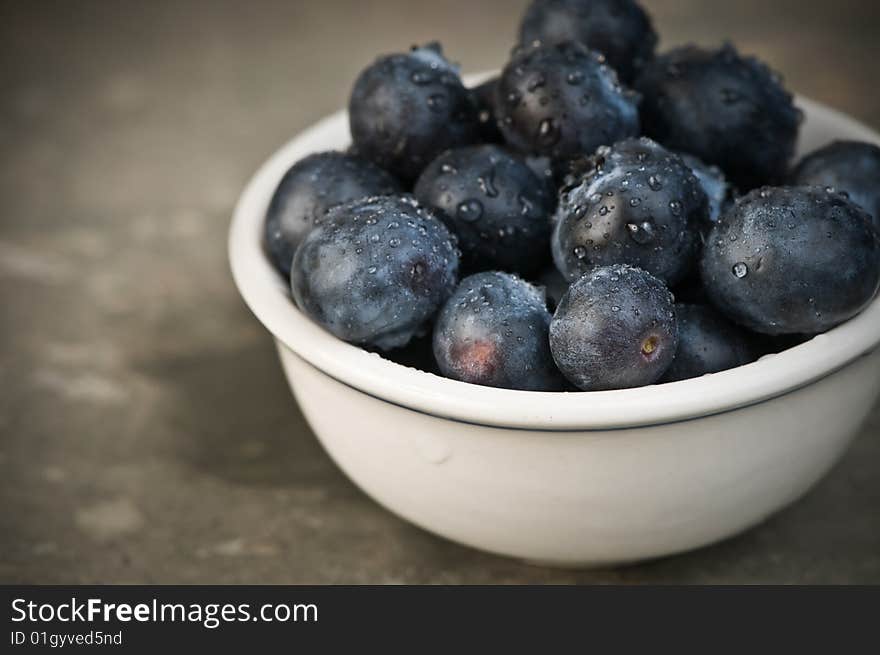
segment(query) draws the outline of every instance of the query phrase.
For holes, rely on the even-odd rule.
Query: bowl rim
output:
[[[263,220],[270,199],[281,177],[294,162],[313,152],[329,149],[327,141],[337,139],[341,130],[348,135],[347,113],[339,110],[298,134],[269,158],[251,178],[236,205],[229,231],[228,249],[233,278],[247,306],[278,341],[309,364],[339,382],[381,400],[430,415],[478,425],[556,432],[620,429],[672,423],[720,414],[782,396],[832,375],[855,360],[872,352],[880,343],[880,298],[875,298],[863,312],[847,322],[800,345],[740,367],[692,379],[631,389],[593,392],[538,392],[501,389],[464,383],[403,366],[336,338],[302,314],[291,300],[290,293],[265,254],[262,244]],[[807,118],[835,125],[840,134],[835,138],[856,139],[880,144],[880,134],[844,114],[801,96],[796,99]],[[469,77],[472,82],[486,77],[487,73]]]

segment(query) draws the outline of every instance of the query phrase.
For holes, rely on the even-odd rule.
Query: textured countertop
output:
[[[317,444],[287,388],[271,340],[244,307],[231,282],[225,255],[226,230],[235,198],[260,162],[300,129],[344,104],[353,77],[376,55],[435,38],[469,71],[498,67],[509,51],[522,0],[411,2],[406,0],[285,2],[0,2],[0,335],[0,583],[566,583],[570,582],[813,583],[880,582],[880,410],[875,413],[841,464],[801,502],[743,536],[695,553],[616,570],[575,572],[543,569],[475,552],[431,536],[380,509],[343,477]],[[711,45],[726,37],[785,72],[790,87],[880,127],[880,94],[876,89],[880,8],[874,1],[658,0],[648,3],[666,47],[694,40]]]

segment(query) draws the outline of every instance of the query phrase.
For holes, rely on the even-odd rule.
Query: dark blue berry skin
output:
[[[503,143],[503,136],[498,127],[495,109],[495,100],[498,78],[494,77],[473,88],[469,89],[472,99],[478,110],[480,141],[486,143],[498,144]]]
[[[540,270],[549,258],[550,218],[554,209],[554,198],[547,192],[545,184],[523,160],[494,145],[480,145],[447,151],[428,166],[416,183],[414,195],[422,203],[437,209],[441,217],[459,238],[463,267],[466,271],[497,270],[527,274]]]
[[[526,156],[525,161],[538,178],[543,181],[546,191],[551,197],[554,203],[554,208],[558,193],[559,185],[556,179],[556,172],[552,160],[546,157],[538,156]]]
[[[704,285],[713,304],[735,322],[754,331],[771,335],[821,333],[856,315],[872,300],[880,283],[880,237],[867,212],[841,195],[816,187],[764,187],[741,197],[709,234],[702,257],[701,269]]]
[[[762,63],[751,57],[741,57],[732,46],[726,45],[714,51],[691,46],[676,49],[658,57],[648,64],[636,80],[635,87],[644,97],[640,107],[643,132],[671,149],[693,154],[708,164],[719,166],[736,186],[745,191],[764,184],[776,183],[783,179],[794,150],[802,114],[794,106],[792,97],[781,85],[779,79]]]
[[[750,363],[757,358],[757,351],[750,333],[730,322],[711,307],[706,305],[684,304],[679,303],[674,307],[679,327],[679,343],[674,360],[661,379],[662,382],[671,382],[694,378],[707,374],[719,372]]]
[[[639,134],[637,95],[621,86],[614,71],[602,62],[601,56],[579,43],[569,42],[557,45],[517,48],[502,74],[496,90],[496,106],[500,128],[508,144],[522,153],[546,156],[557,162],[581,156],[594,151],[598,146]]]
[[[849,141],[837,141],[806,156],[793,171],[790,181],[794,185],[829,187],[847,194],[852,201],[859,205],[872,216],[876,226],[880,229],[880,147],[869,143]]]
[[[265,244],[275,266],[285,277],[289,277],[292,259],[298,246],[331,207],[365,197],[372,196],[390,195],[401,191],[400,183],[391,175],[371,162],[352,155],[339,152],[325,152],[311,155],[294,164],[281,180],[272,198],[267,212],[265,226]]]
[[[684,153],[679,153],[683,162],[692,171],[706,194],[708,202],[708,218],[711,224],[718,221],[723,211],[731,200],[732,190],[723,173],[717,166],[705,164],[702,160],[692,155]]]
[[[653,384],[663,375],[674,359],[678,342],[678,327],[675,315],[673,297],[662,281],[640,269],[623,264],[598,268],[573,283],[557,308],[550,327],[550,347],[557,366],[570,381],[584,391],[592,391],[631,388]]]
[[[447,149],[478,142],[479,138],[478,110],[470,93],[463,85],[457,71],[443,56],[439,45],[432,44],[405,54],[396,54],[382,57],[360,74],[354,86],[349,104],[349,118],[352,137],[357,152],[408,182],[414,181],[426,165]]]
[[[551,240],[555,265],[568,280],[573,281],[594,267],[621,263],[639,267],[671,284],[680,280],[694,264],[698,245],[698,226],[707,221],[707,199],[698,181],[680,157],[646,138],[622,141],[611,147],[601,147],[593,157],[584,161],[579,176],[571,177],[571,185],[563,189],[556,216],[556,226]]]
[[[535,280],[535,284],[544,289],[547,300],[548,309],[553,313],[568,290],[570,284],[554,266],[547,266]]]
[[[548,327],[551,319],[542,291],[514,275],[497,272],[482,272],[464,279],[442,309],[435,324],[433,338],[434,355],[442,374],[453,379],[486,386],[533,391],[556,391],[564,388],[564,382],[553,362],[548,343]]]
[[[359,200],[331,209],[320,224],[306,237],[294,257],[291,278],[293,296],[300,309],[334,335],[348,342],[386,350],[403,347],[415,336],[423,333],[426,322],[433,316],[455,287],[459,263],[459,256],[454,237],[434,214],[407,196],[387,196]]]
[[[527,9],[520,27],[519,38],[521,43],[543,42],[547,44],[554,44],[570,41],[577,41],[604,55],[609,65],[616,70],[622,80],[630,81],[646,62],[652,59],[657,42],[657,37],[649,17],[638,3],[631,0],[535,0]]]

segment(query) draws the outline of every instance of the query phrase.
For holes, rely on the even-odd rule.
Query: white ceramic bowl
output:
[[[249,183],[236,207],[228,246],[234,278],[248,306],[274,337],[291,388],[316,435],[343,471],[377,502],[423,529],[483,550],[552,565],[593,566],[652,558],[702,546],[742,531],[797,499],[819,480],[839,458],[870,411],[880,390],[880,300],[849,322],[792,349],[740,368],[692,380],[631,390],[584,393],[545,393],[510,391],[470,385],[400,366],[334,338],[298,311],[261,247],[263,217],[276,184],[292,163],[312,152],[348,146],[347,116],[340,111],[303,132],[270,158]],[[839,113],[802,98],[798,103],[806,114],[799,151],[809,151],[837,137],[880,143],[879,134]]]

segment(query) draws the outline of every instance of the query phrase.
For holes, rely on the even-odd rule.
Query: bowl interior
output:
[[[281,177],[294,162],[313,152],[346,148],[350,143],[347,114],[339,111],[308,128],[275,153],[255,174],[239,200],[230,230],[229,251],[234,280],[249,307],[274,337],[308,363],[341,382],[377,398],[429,414],[482,425],[553,431],[622,428],[673,422],[727,411],[775,397],[824,377],[876,348],[880,339],[880,302],[876,299],[861,315],[803,344],[745,366],[691,380],[634,389],[597,392],[546,393],[504,390],[467,384],[408,368],[339,340],[304,316],[291,301],[288,289],[262,250],[262,226],[268,203]],[[880,134],[846,116],[803,97],[796,101],[805,114],[798,150],[801,155],[836,139],[856,139],[880,144]],[[486,74],[468,77],[470,84],[485,78]]]

